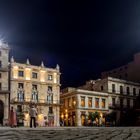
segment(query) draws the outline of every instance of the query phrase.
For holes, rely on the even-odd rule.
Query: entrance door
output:
[[[0,124],[3,125],[4,112],[4,105],[2,101],[0,99]]]

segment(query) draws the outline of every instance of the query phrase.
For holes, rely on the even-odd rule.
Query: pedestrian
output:
[[[33,106],[32,105],[29,112],[30,118],[30,128],[32,128],[32,121],[34,126],[36,129],[36,123],[37,111],[35,107]]]
[[[9,123],[11,127],[12,128],[17,126],[16,112],[14,110],[13,105],[10,110],[10,118]]]

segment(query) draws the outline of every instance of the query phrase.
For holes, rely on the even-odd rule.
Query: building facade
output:
[[[10,95],[10,102],[11,106],[13,106],[17,113],[17,122],[22,124],[25,126],[29,126],[29,119],[30,121],[29,114],[29,110],[30,104],[35,104],[37,108],[38,112],[37,120],[38,126],[44,126],[44,121],[48,122],[47,123],[46,126],[59,126],[59,121],[60,101],[60,76],[59,67],[57,64],[56,68],[46,68],[43,63],[39,66],[34,66],[30,64],[28,58],[26,64],[17,63],[15,62],[13,56],[11,59],[10,84],[11,88]]]
[[[62,103],[63,101],[63,106],[61,109],[61,120],[64,120],[65,124],[66,125],[70,125],[81,126],[85,125],[85,120],[87,121],[91,112],[96,113],[94,112],[99,112],[99,117],[100,118],[96,119],[96,124],[100,125],[104,125],[106,123],[105,121],[105,117],[110,113],[115,113],[115,123],[116,125],[120,125],[122,119],[125,112],[135,107],[135,102],[140,92],[140,84],[128,81],[110,77],[108,77],[104,79],[94,80],[89,81],[84,85],[80,87],[76,88],[68,88],[62,91],[61,96],[60,95]]]
[[[134,55],[134,57],[133,61],[132,61],[127,64],[112,70],[104,72],[102,72],[102,78],[105,78],[109,76],[112,77],[126,80],[140,83],[140,77],[139,73],[140,69],[140,62],[139,64],[140,60],[140,53],[138,53]]]
[[[6,125],[8,124],[9,112],[9,92],[10,94],[9,87],[9,79],[8,81],[9,77],[9,50],[10,50],[7,44],[3,43],[5,44],[0,43],[0,125]]]
[[[99,117],[100,118],[96,119],[96,124],[103,125],[105,124],[105,117],[103,116],[109,112],[108,105],[108,93],[92,91],[78,88],[67,88],[63,90],[60,96],[63,103],[63,105],[60,110],[60,114],[61,121],[63,121],[65,126],[86,126],[89,122],[89,117],[90,113],[94,113],[97,112],[99,113]]]

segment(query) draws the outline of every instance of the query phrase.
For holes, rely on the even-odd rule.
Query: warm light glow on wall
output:
[[[31,69],[30,68],[26,68],[25,71],[26,76],[26,80],[30,80],[31,78]]]
[[[14,66],[13,69],[13,78],[17,79],[18,77],[18,66]]]
[[[44,117],[43,114],[39,114],[38,117],[38,121],[42,121]]]
[[[24,119],[25,121],[29,121],[29,114],[27,113],[25,113],[25,118]]]
[[[54,73],[54,83],[57,83],[57,73]]]
[[[42,70],[40,72],[40,80],[41,82],[45,82],[45,74],[46,72]]]

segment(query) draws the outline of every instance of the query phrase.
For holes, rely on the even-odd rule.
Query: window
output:
[[[32,100],[37,102],[38,100],[38,94],[37,89],[37,85],[34,85],[33,83],[32,88]]]
[[[2,83],[0,83],[0,90],[2,90]]]
[[[53,76],[49,74],[48,76],[48,80],[53,80]]]
[[[53,114],[53,108],[51,107],[49,107],[49,114]]]
[[[18,83],[18,88],[22,88],[23,90],[24,84],[22,83]]]
[[[23,83],[18,83],[18,89],[17,98],[19,102],[22,102],[24,99],[24,94],[23,87]]]
[[[37,85],[33,84],[32,87],[33,90],[37,90]]]
[[[2,73],[0,73],[0,78],[2,78]]]
[[[48,93],[52,93],[52,86],[48,86]]]
[[[130,101],[131,100],[127,99],[127,107],[130,108]]]
[[[2,56],[2,52],[0,50],[0,56]]]
[[[104,90],[102,85],[101,87],[101,91],[103,91]]]
[[[74,97],[72,97],[72,102],[74,108],[76,105],[76,98]]]
[[[49,104],[53,103],[53,98],[52,94],[48,94],[47,97],[47,101]]]
[[[18,76],[20,77],[24,77],[24,72],[22,71],[18,71]]]
[[[123,94],[123,86],[120,86],[120,94]]]
[[[85,107],[85,97],[81,97],[81,107]]]
[[[133,88],[133,95],[136,96],[136,88]]]
[[[89,97],[88,100],[88,107],[92,107],[92,97]]]
[[[102,99],[102,108],[105,108],[107,106],[105,105],[106,103],[105,99]]]
[[[32,72],[32,78],[37,79],[37,73],[36,72]]]
[[[95,98],[95,107],[98,108],[99,108],[99,98]]]
[[[68,107],[71,107],[71,100],[72,99],[68,98]]]
[[[124,99],[120,98],[120,107],[123,108],[123,100]]]
[[[128,96],[130,94],[130,90],[128,86],[126,89],[127,93]]]
[[[112,105],[115,106],[115,98],[112,98]]]
[[[112,84],[112,92],[116,92],[115,88],[115,84]]]
[[[2,62],[0,60],[0,67],[2,67]]]

